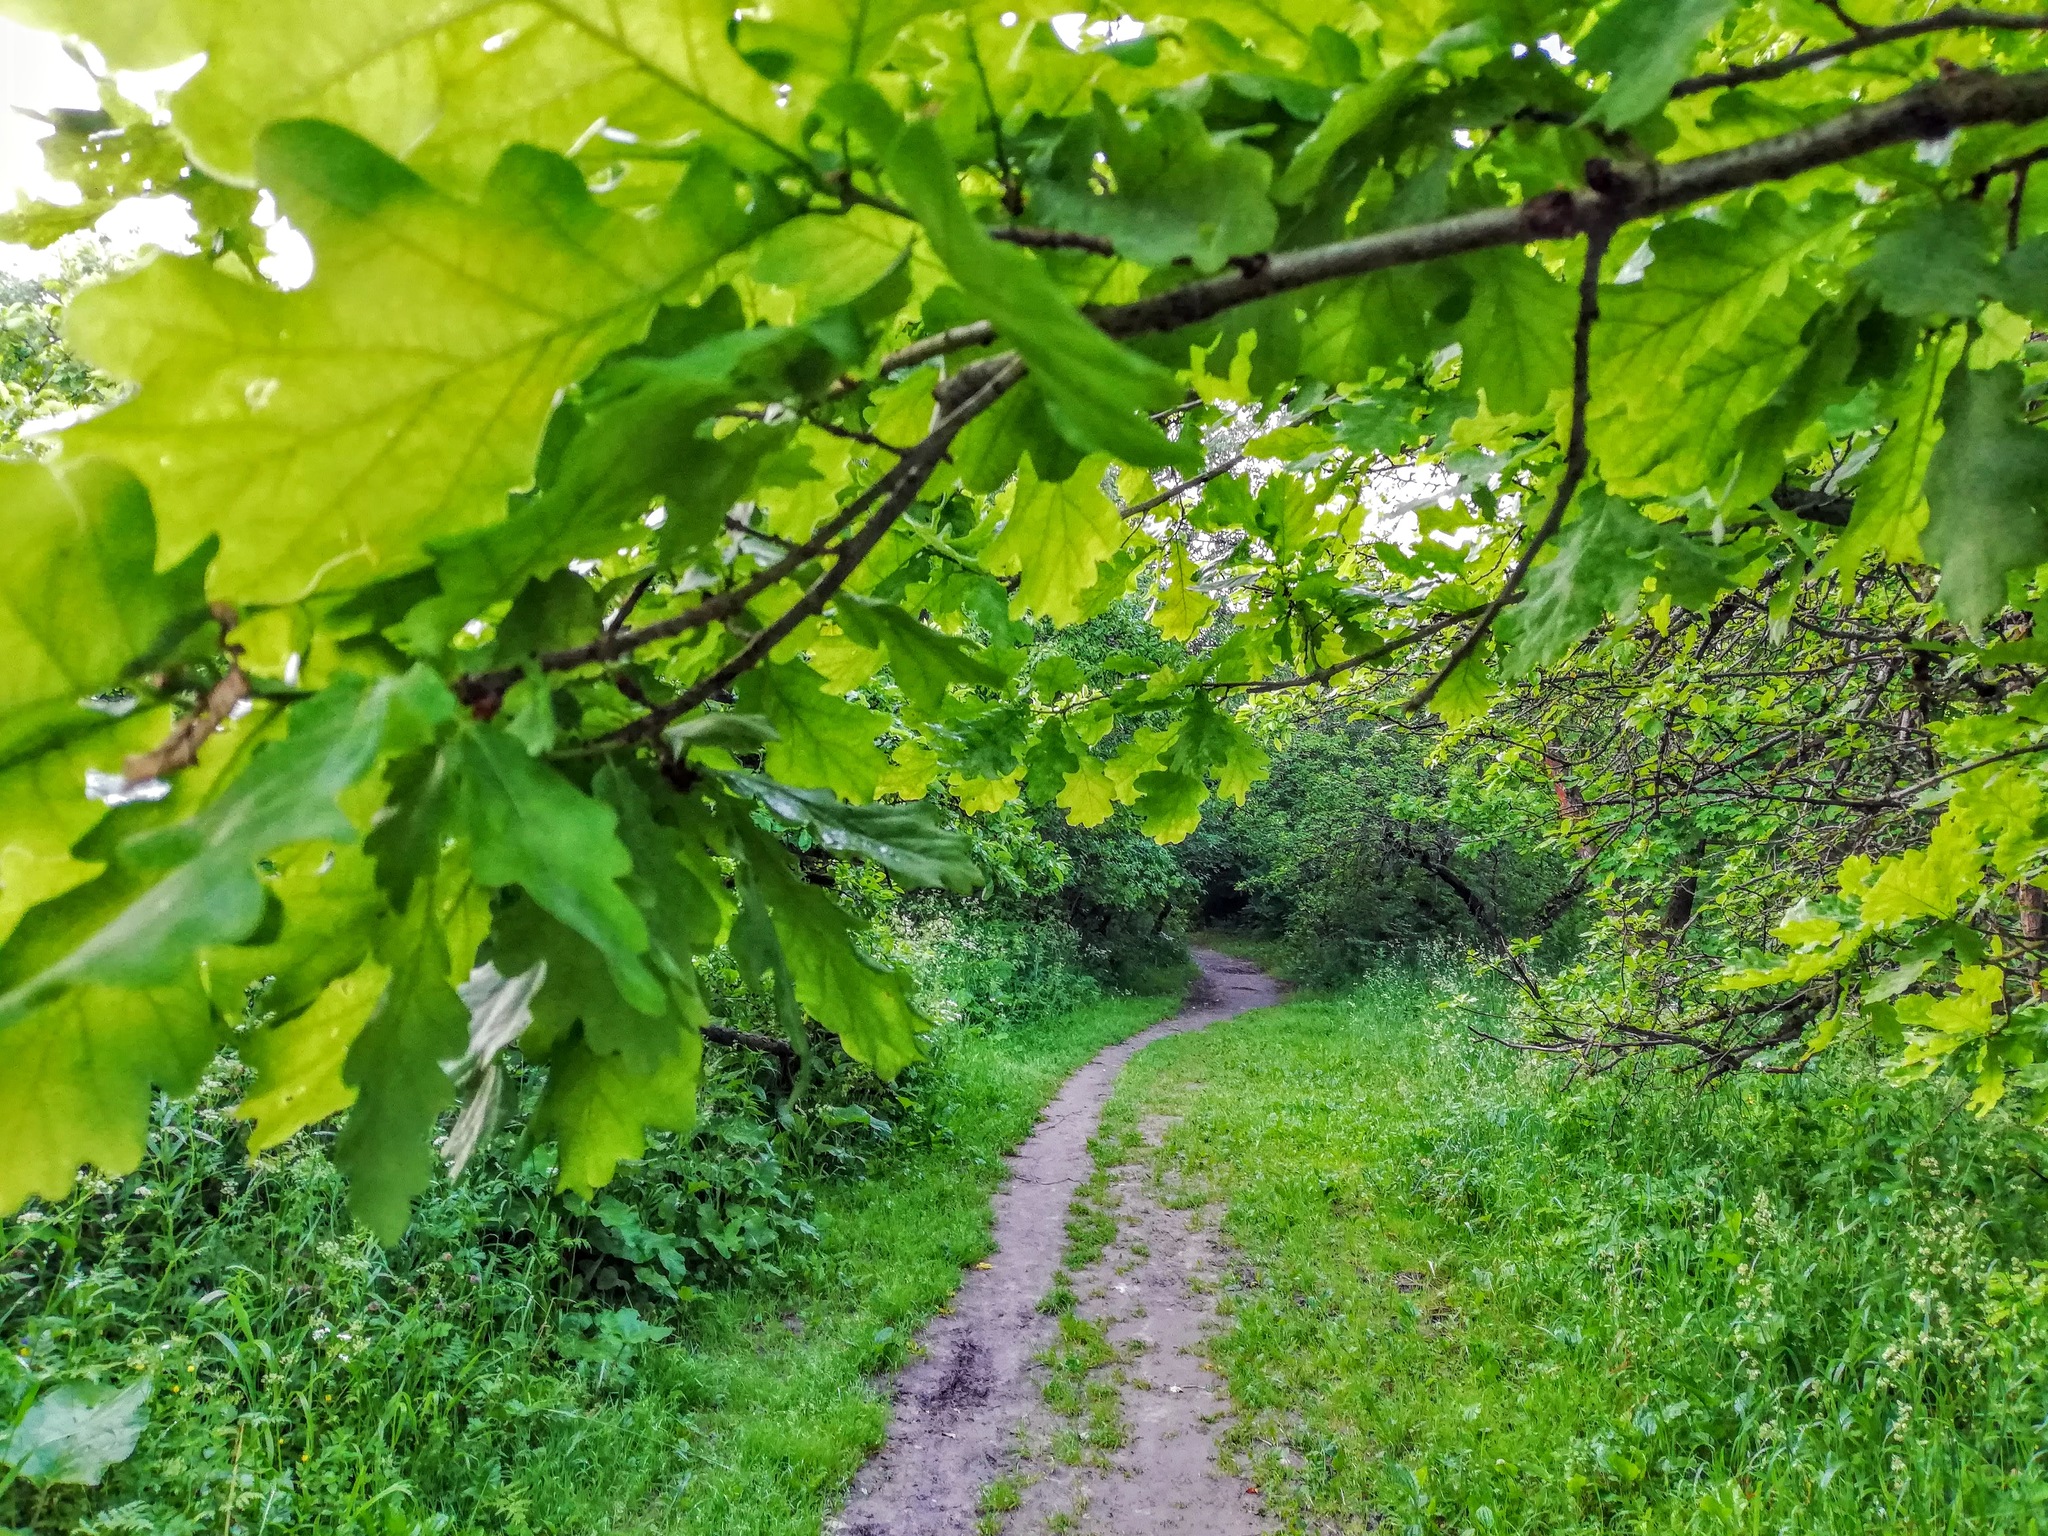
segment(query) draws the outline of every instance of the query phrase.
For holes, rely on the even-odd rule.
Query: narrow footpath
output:
[[[1213,1215],[1162,1200],[1142,1165],[1120,1167],[1095,1203],[1116,1217],[1117,1235],[1089,1268],[1069,1276],[1074,1312],[1108,1366],[1089,1376],[1091,1422],[1120,1424],[1120,1446],[1090,1446],[1046,1399],[1060,1394],[1047,1360],[1062,1341],[1061,1321],[1046,1303],[1061,1263],[1069,1205],[1094,1172],[1089,1145],[1124,1062],[1153,1040],[1203,1027],[1279,1000],[1279,985],[1248,963],[1197,949],[1202,976],[1184,1012],[1103,1052],[1069,1079],[1011,1163],[1011,1177],[994,1200],[996,1250],[987,1266],[969,1272],[949,1314],[936,1318],[920,1339],[924,1352],[899,1378],[894,1418],[883,1450],[865,1468],[835,1529],[844,1536],[968,1536],[980,1529],[1030,1536],[1049,1530],[1105,1536],[1261,1536],[1272,1529],[1245,1483],[1218,1468],[1216,1447],[1231,1405],[1198,1350],[1215,1325],[1215,1295],[1229,1259],[1213,1230]],[[1143,1133],[1155,1143],[1164,1126],[1148,1123]]]

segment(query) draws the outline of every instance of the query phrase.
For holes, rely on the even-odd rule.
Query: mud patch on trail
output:
[[[1247,962],[1197,950],[1202,976],[1183,1013],[1101,1053],[1069,1079],[1011,1162],[1012,1176],[995,1200],[995,1251],[988,1269],[969,1271],[950,1315],[937,1318],[920,1339],[924,1352],[898,1379],[895,1415],[885,1446],[859,1477],[842,1519],[827,1526],[845,1536],[964,1536],[977,1530],[1031,1536],[1048,1531],[1123,1536],[1256,1536],[1272,1529],[1243,1482],[1217,1466],[1216,1446],[1230,1403],[1200,1349],[1215,1324],[1215,1293],[1228,1277],[1228,1255],[1200,1208],[1186,1209],[1150,1184],[1149,1165],[1125,1164],[1097,1181],[1089,1146],[1122,1065],[1146,1044],[1279,1001],[1279,985]],[[1088,1208],[1115,1215],[1115,1235],[1056,1291],[1070,1205],[1079,1195]],[[1155,1142],[1165,1122],[1147,1122],[1142,1133]]]

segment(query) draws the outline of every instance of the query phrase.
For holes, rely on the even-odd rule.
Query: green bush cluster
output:
[[[1333,710],[1299,720],[1274,755],[1270,778],[1253,788],[1242,807],[1215,806],[1179,855],[1202,922],[1280,940],[1275,959],[1285,974],[1319,985],[1340,985],[1397,953],[1448,940],[1498,952],[1503,942],[1550,934],[1554,949],[1568,948],[1568,867],[1543,841],[1548,819],[1509,783],[1481,784],[1468,763],[1431,761],[1426,740],[1396,727]]]

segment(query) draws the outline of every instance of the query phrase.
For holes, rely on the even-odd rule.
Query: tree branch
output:
[[[785,1040],[756,1032],[739,1030],[716,1024],[705,1024],[700,1026],[699,1032],[704,1040],[718,1045],[742,1048],[776,1056],[786,1063],[794,1063],[799,1059],[797,1050]]]
[[[1567,452],[1563,474],[1548,514],[1528,543],[1498,594],[1428,684],[1409,702],[1408,709],[1418,711],[1430,702],[1453,673],[1476,651],[1498,614],[1514,599],[1540,552],[1557,533],[1588,468],[1587,419],[1590,394],[1590,345],[1592,332],[1599,315],[1598,294],[1601,264],[1612,237],[1612,225],[1596,225],[1588,232],[1574,340],[1573,390]]]
[[[176,722],[163,742],[148,752],[130,755],[123,761],[123,779],[131,785],[157,779],[193,766],[202,747],[233,713],[236,707],[251,696],[251,686],[237,659],[211,689],[198,710]]]
[[[1249,456],[1245,452],[1239,452],[1218,464],[1182,481],[1173,487],[1135,504],[1123,508],[1120,515],[1126,519],[1136,518],[1187,493],[1233,470]]]
[[[1023,226],[994,227],[987,231],[990,238],[1029,249],[1061,249],[1078,250],[1109,257],[1117,255],[1113,244],[1106,238],[1081,233]]]
[[[681,614],[635,629],[608,632],[583,645],[544,653],[535,659],[542,672],[560,672],[615,659],[643,646],[717,623],[743,610],[755,597],[775,586],[811,560],[832,552],[833,541],[865,513],[891,482],[885,475],[813,535],[744,583],[711,596]],[[520,668],[502,668],[456,678],[450,686],[459,701],[469,707],[502,693],[525,675]]]
[[[1617,225],[1675,210],[1714,197],[1850,160],[1895,144],[1938,139],[1957,129],[1995,122],[2031,122],[2048,116],[2048,71],[2008,77],[1982,71],[1962,71],[1922,83],[1878,105],[1854,107],[1826,121],[1766,139],[1671,164],[1622,167],[1597,159],[1587,162],[1588,191],[1558,189],[1507,207],[1482,210],[1297,251],[1275,253],[1251,271],[1191,283],[1147,299],[1086,311],[1105,332],[1120,337],[1179,329],[1258,300],[1322,283],[1493,248],[1575,238],[1602,223]],[[986,321],[951,328],[887,355],[878,366],[886,374],[950,352],[995,344],[997,331]],[[2030,26],[2048,27],[2048,18],[2026,18]]]
[[[572,751],[577,756],[649,739],[670,722],[701,706],[765,659],[799,625],[822,610],[915,499],[961,429],[1023,376],[1023,364],[1013,361],[968,398],[948,410],[924,440],[909,452],[855,504],[881,502],[861,531],[833,547],[834,567],[820,576],[788,610],[754,636],[723,665],[669,703]]]
[[[2021,15],[1988,11],[1968,6],[1954,6],[1923,17],[1880,27],[1855,22],[1830,0],[1822,0],[1853,33],[1848,39],[1750,66],[1741,66],[1680,81],[1670,93],[1677,99],[1714,89],[1772,81],[1803,70],[1819,68],[1834,60],[1869,49],[1938,32],[1976,28],[2013,31],[2048,31],[2048,15]]]

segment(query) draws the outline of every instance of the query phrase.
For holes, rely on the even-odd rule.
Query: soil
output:
[[[1065,1324],[1042,1304],[1055,1289],[1070,1204],[1095,1172],[1089,1145],[1123,1064],[1146,1044],[1279,1001],[1279,985],[1247,962],[1197,949],[1202,975],[1183,1013],[1101,1053],[1069,1079],[1010,1163],[1010,1178],[995,1200],[995,1251],[986,1266],[968,1271],[950,1314],[937,1317],[920,1338],[923,1353],[898,1377],[894,1419],[883,1449],[864,1471],[835,1530],[843,1536],[968,1536],[980,1530],[1031,1536],[1047,1531],[1104,1536],[1257,1536],[1274,1528],[1245,1482],[1218,1464],[1218,1441],[1231,1409],[1222,1384],[1201,1354],[1231,1259],[1200,1204],[1154,1184],[1146,1163],[1122,1164],[1088,1203],[1116,1217],[1116,1235],[1096,1262],[1066,1278],[1077,1323]],[[1062,1370],[1052,1362],[1057,1350],[1070,1361],[1083,1338],[1093,1338],[1093,1370]],[[1142,1132],[1155,1143],[1167,1122],[1153,1121]]]

